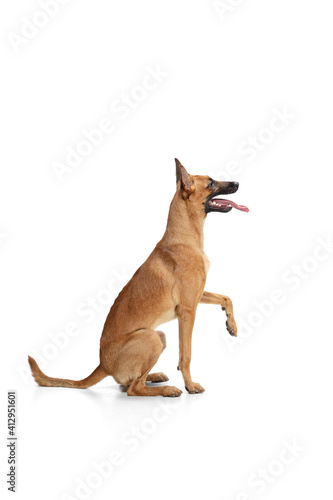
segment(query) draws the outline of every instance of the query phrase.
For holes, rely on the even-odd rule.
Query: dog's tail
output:
[[[35,380],[40,386],[53,387],[79,388],[84,389],[89,387],[97,383],[103,379],[108,375],[103,369],[100,365],[86,378],[82,380],[77,381],[66,379],[62,379],[49,377],[42,372],[34,359],[29,356],[28,355],[28,359],[33,376]]]

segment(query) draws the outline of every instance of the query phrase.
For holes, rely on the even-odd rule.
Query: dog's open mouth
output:
[[[245,212],[249,212],[249,210],[246,206],[240,205],[230,200],[223,199],[216,196],[221,195],[227,195],[235,193],[238,189],[239,185],[237,182],[220,182],[217,185],[216,181],[212,181],[216,183],[217,187],[208,197],[205,202],[205,209],[206,213],[213,212],[220,212],[225,213],[229,212],[233,208]]]
[[[213,199],[209,199],[206,203],[206,206],[209,207],[209,211],[216,211],[225,213],[230,211],[233,208],[245,212],[249,212],[249,209],[245,206],[236,204],[236,203],[230,200],[223,199],[217,198],[211,198]]]

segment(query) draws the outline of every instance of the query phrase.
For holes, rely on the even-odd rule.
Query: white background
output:
[[[18,499],[114,498],[129,499],[209,498],[219,500],[326,498],[332,496],[332,281],[333,255],[320,249],[320,262],[313,257],[319,240],[332,236],[332,2],[247,0],[224,2],[231,9],[219,15],[211,0],[71,1],[15,51],[8,34],[20,35],[26,18],[32,20],[41,9],[37,1],[18,0],[1,4],[1,165],[0,228],[2,376],[1,415],[1,484],[6,491],[6,390],[18,391]],[[156,366],[184,391],[180,399],[128,398],[110,377],[88,391],[39,388],[27,374],[27,354],[44,354],[44,371],[51,376],[79,379],[88,375],[98,364],[100,334],[115,292],[146,258],[164,232],[169,204],[175,189],[175,155],[192,174],[208,174],[220,180],[227,177],[229,161],[238,161],[238,170],[229,178],[240,182],[239,191],[231,199],[250,208],[250,213],[209,214],[205,228],[205,249],[211,264],[206,290],[231,296],[237,321],[246,323],[236,344],[231,344],[220,307],[199,305],[193,338],[192,375],[207,391],[201,395],[187,395],[178,366],[177,323],[162,325],[169,345]],[[115,130],[60,182],[53,169],[53,161],[64,162],[67,146],[75,147],[84,137],[81,131],[96,128],[104,117],[116,120]],[[123,121],[109,106],[142,83],[149,66],[168,74]],[[108,478],[100,479],[92,463],[103,463],[117,449],[123,457]],[[238,149],[246,140],[259,134],[270,141],[251,159]],[[67,346],[58,350],[49,335],[60,333],[73,321],[81,331],[74,337],[67,337]],[[274,109],[294,116],[280,132],[267,136]],[[87,317],[79,314],[89,297],[104,297],[103,309]],[[269,317],[258,314],[258,302],[268,301],[274,288],[280,290],[280,305],[266,305]],[[282,463],[286,441],[303,449]],[[76,490],[79,479],[94,486],[89,490]],[[257,486],[261,467],[269,474]],[[301,278],[295,278],[293,266],[301,266]],[[105,302],[105,289],[111,284],[113,291]],[[140,437],[129,440],[139,428]]]

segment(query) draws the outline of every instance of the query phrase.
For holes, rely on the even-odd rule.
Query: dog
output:
[[[125,387],[129,396],[160,396],[179,397],[183,391],[173,386],[148,386],[146,382],[165,382],[169,378],[162,373],[150,373],[166,346],[166,338],[164,332],[155,329],[161,324],[177,318],[179,326],[179,361],[178,368],[182,373],[186,390],[191,394],[203,393],[204,389],[200,384],[192,381],[190,370],[192,332],[198,303],[219,305],[226,313],[227,318],[226,325],[230,335],[237,336],[237,328],[233,312],[233,304],[229,297],[204,291],[209,264],[203,245],[204,241],[203,230],[205,220],[209,212],[227,213],[233,208],[248,212],[247,207],[238,205],[231,201],[216,197],[235,193],[240,185],[236,182],[219,182],[207,176],[190,175],[179,161],[175,158],[177,189],[170,206],[165,234],[148,258],[121,291],[112,306],[105,322],[100,343],[100,364],[87,378],[77,381],[48,377],[40,369],[34,359],[28,358],[33,376],[39,385],[50,387],[88,388],[110,375],[120,384]]]

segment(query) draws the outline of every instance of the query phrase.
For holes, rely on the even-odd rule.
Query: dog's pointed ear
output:
[[[192,177],[186,170],[177,158],[175,158],[176,168],[176,179],[177,185],[180,181],[180,185],[183,190],[189,195],[195,190],[193,179]]]

